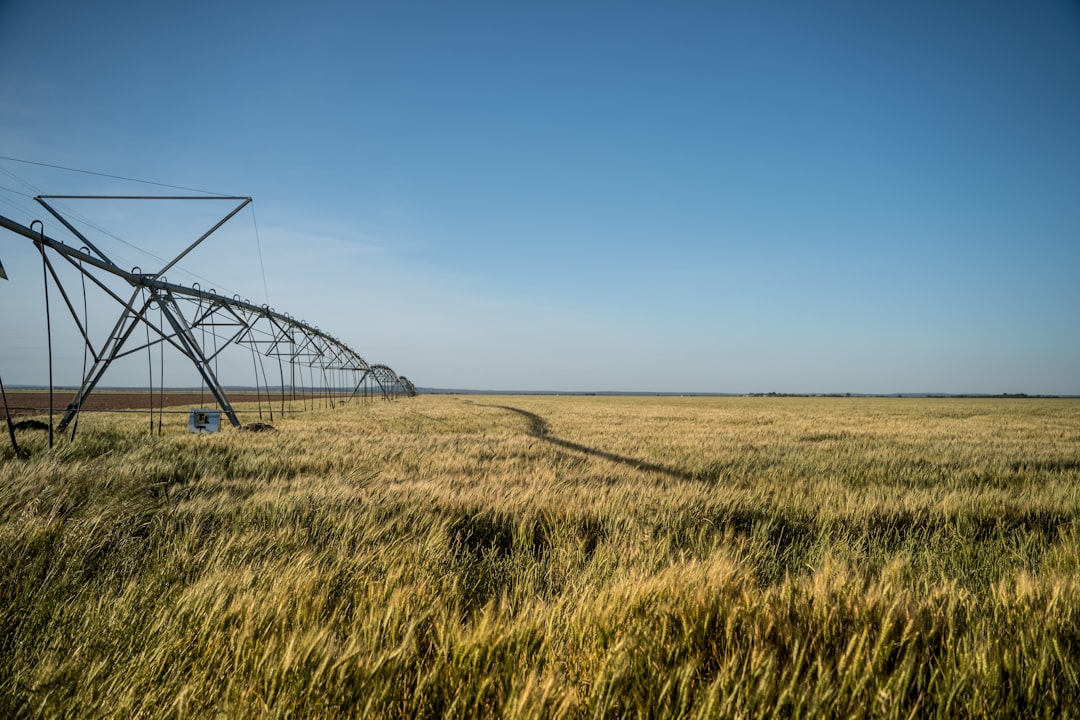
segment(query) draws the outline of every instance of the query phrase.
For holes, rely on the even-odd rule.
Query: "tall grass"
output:
[[[190,436],[179,423],[149,438],[141,421],[84,415],[77,438],[49,450],[42,436],[20,436],[29,458],[0,458],[0,717],[697,717],[860,716],[864,717],[1069,716],[1080,710],[1080,402],[1061,400],[754,399],[422,396],[414,400],[314,412],[277,422],[277,432]]]

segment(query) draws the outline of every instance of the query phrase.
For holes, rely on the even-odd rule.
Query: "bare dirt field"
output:
[[[96,391],[86,400],[83,410],[114,410],[145,409],[163,407],[215,407],[216,403],[211,392],[167,391],[162,395],[142,391]],[[48,391],[32,390],[9,390],[6,394],[11,417],[24,417],[48,413],[50,403]],[[75,389],[66,388],[54,390],[53,405],[55,411],[61,412],[68,406],[75,394]],[[256,400],[255,392],[230,391],[229,396],[235,401]]]

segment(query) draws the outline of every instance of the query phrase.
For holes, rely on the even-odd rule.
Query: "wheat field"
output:
[[[354,717],[660,718],[707,717],[1063,717],[1080,712],[1080,400],[1045,399],[726,398],[423,395],[412,400],[349,405],[275,417],[275,432],[188,435],[181,415],[150,436],[145,415],[84,415],[74,442],[61,437],[50,451],[41,432],[19,434],[27,458],[0,451],[0,716],[13,718]]]

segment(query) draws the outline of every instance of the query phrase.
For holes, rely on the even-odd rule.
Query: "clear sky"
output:
[[[54,1],[0,0],[0,155],[254,198],[254,211],[236,217],[236,231],[201,247],[199,277],[324,328],[363,354],[428,387],[519,390],[745,392],[1012,392],[1080,394],[1080,2],[658,2],[414,3]],[[0,258],[12,280],[0,283],[0,375],[6,384],[45,382],[41,265],[28,240],[0,230]],[[26,224],[41,215],[28,194],[101,193],[171,191],[0,159],[0,213]],[[64,366],[62,380],[77,381],[80,355]],[[131,216],[98,221],[118,235]]]

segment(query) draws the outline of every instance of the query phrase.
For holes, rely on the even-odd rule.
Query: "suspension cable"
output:
[[[214,378],[220,388],[220,375],[218,371],[218,338],[216,326],[216,320],[212,326],[211,333],[214,344],[214,353],[213,357],[214,369]],[[219,408],[221,403],[217,403]]]
[[[51,318],[48,287],[48,263],[45,252],[45,246],[43,241],[38,244],[43,263],[43,276],[47,339],[48,366],[49,388],[49,448],[52,449],[54,445],[53,423],[54,407],[53,361],[51,335]],[[41,237],[44,238],[44,227],[40,220],[36,220],[30,225],[39,224]]]
[[[281,405],[281,413],[284,418],[285,414],[285,390],[282,361],[280,353],[276,353],[279,370],[280,393]]]
[[[270,422],[273,423],[273,406],[268,381],[266,374],[262,353],[258,353],[258,362],[262,372],[263,378],[263,382],[267,395],[269,418]]]
[[[261,240],[259,234],[255,213],[254,204],[254,199],[249,204],[250,207],[256,242],[261,274],[265,292],[267,307],[271,303],[261,247]]]
[[[253,343],[251,347],[255,382],[255,386],[258,404],[258,410],[259,420],[263,419],[262,413],[261,396],[261,392],[259,386],[259,378],[258,367],[256,359],[256,353],[254,345]]]
[[[14,426],[11,419],[10,411],[7,400],[6,393],[3,386],[2,379],[0,379],[0,397],[2,397],[5,413],[7,427],[12,447],[17,458],[20,455],[14,430]]]
[[[308,391],[305,385],[304,380],[303,364],[299,368],[299,372],[301,395],[301,400],[304,413],[308,411]],[[296,377],[296,367],[292,368],[293,377]]]
[[[146,343],[148,355],[149,395],[149,408],[150,412],[149,417],[149,433],[152,437],[154,430],[154,408],[153,395],[154,389],[152,365],[152,349],[150,341],[149,323],[143,320],[146,334]],[[147,310],[150,308],[144,306]]]
[[[162,433],[162,429],[164,392],[164,352],[165,342],[163,334],[159,344],[159,389],[158,419],[157,430],[159,437]],[[160,298],[158,302],[159,312],[159,322],[158,330],[161,334],[164,326],[163,317],[163,310]]]
[[[225,196],[224,194],[211,191],[145,180],[85,170],[39,162],[26,160],[4,156],[0,156],[0,160],[4,160],[26,164],[62,170],[139,183],[212,195]]]
[[[195,317],[198,321],[201,335],[200,351],[205,357],[206,349],[206,335],[205,324],[202,312],[203,297],[200,295],[197,300],[197,304]],[[200,408],[204,403],[204,394],[206,386],[205,380],[202,377],[202,373],[200,373]],[[201,288],[196,282],[193,286],[201,290]]]
[[[82,377],[85,381],[87,369],[89,342],[88,308],[85,275],[82,259],[80,259],[79,264],[83,302],[83,308],[84,312],[83,321],[84,339]],[[81,402],[76,409],[69,438],[69,441],[73,442],[75,437],[81,412]]]
[[[332,383],[328,382],[325,365],[320,368],[321,378],[323,383],[325,395],[327,396],[328,405],[332,410],[334,407],[334,402],[332,388]]]

